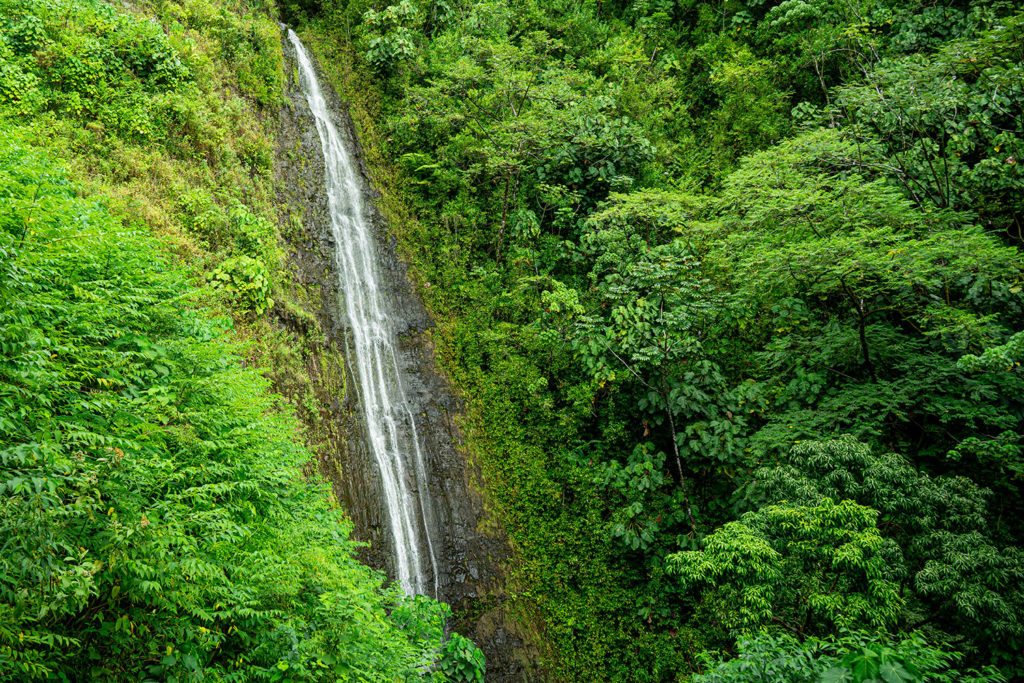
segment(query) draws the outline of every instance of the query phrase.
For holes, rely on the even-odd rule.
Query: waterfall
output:
[[[434,598],[438,592],[438,572],[430,530],[432,525],[424,459],[412,413],[402,385],[396,351],[396,335],[383,291],[372,229],[364,210],[361,188],[354,164],[332,120],[309,54],[295,33],[289,29],[288,36],[297,53],[301,85],[314,118],[324,156],[326,188],[340,289],[354,349],[349,359],[355,366],[369,447],[379,470],[394,549],[394,568],[396,577],[407,594],[426,594],[431,577]]]

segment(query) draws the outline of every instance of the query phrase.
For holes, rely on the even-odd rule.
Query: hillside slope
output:
[[[384,586],[384,575],[358,563],[350,524],[317,474],[333,429],[322,396],[338,392],[340,354],[327,344],[314,312],[317,301],[291,274],[286,246],[303,225],[279,202],[273,174],[277,109],[283,102],[281,49],[274,8],[200,1],[119,7],[100,2],[0,2],[0,457],[0,680],[121,681],[380,680],[439,678],[430,668],[442,647],[447,607]],[[443,667],[474,656],[473,646],[450,640],[462,649],[442,660]]]

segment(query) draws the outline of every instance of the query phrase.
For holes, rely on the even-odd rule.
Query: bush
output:
[[[17,131],[0,126],[0,344],[0,569],[0,680],[321,681],[337,677],[380,682],[416,678],[430,666],[441,644],[444,609],[426,597],[407,602],[397,589],[383,589],[383,575],[357,563],[344,516],[328,507],[326,485],[299,476],[312,454],[295,441],[298,425],[257,369],[243,369],[238,351],[224,333],[231,325],[201,309],[183,271],[166,263],[161,245],[143,231],[122,224],[102,205],[54,172],[48,163],[10,141]],[[265,279],[259,262],[241,256],[222,265],[222,272],[252,280]]]
[[[265,264],[262,260],[243,255],[227,258],[212,272],[211,277],[214,286],[231,294],[232,298],[239,307],[259,315],[272,306],[274,302],[270,297],[270,284],[269,273]]]
[[[401,0],[399,4],[391,5],[379,12],[371,9],[364,13],[363,21],[367,29],[367,49],[365,54],[367,61],[378,73],[385,74],[395,71],[401,64],[415,54],[415,32],[421,20],[418,9],[408,0]]]
[[[442,649],[439,669],[452,682],[483,683],[485,672],[485,661],[483,653],[471,640],[453,632]]]

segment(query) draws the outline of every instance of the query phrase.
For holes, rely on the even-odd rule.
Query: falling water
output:
[[[366,218],[360,186],[353,163],[332,120],[309,55],[296,34],[289,29],[288,36],[296,51],[300,72],[300,81],[316,123],[325,162],[326,186],[340,287],[354,344],[354,357],[370,448],[380,472],[394,547],[395,573],[407,594],[426,593],[429,576],[433,576],[433,594],[437,596],[438,582],[434,552],[430,532],[429,502],[418,491],[426,492],[426,471],[413,416],[402,386],[396,357],[395,334],[382,290],[372,229]],[[428,557],[422,557],[421,549],[425,547]]]

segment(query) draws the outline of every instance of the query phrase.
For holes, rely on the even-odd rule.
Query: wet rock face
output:
[[[507,540],[499,531],[481,532],[498,525],[485,523],[484,501],[475,483],[480,475],[457,447],[462,442],[454,419],[461,405],[436,370],[427,332],[434,324],[412,287],[387,224],[373,206],[374,195],[354,128],[344,102],[320,79],[337,125],[363,176],[364,198],[371,213],[382,278],[398,335],[399,367],[426,459],[429,497],[433,504],[433,537],[438,561],[439,599],[452,605],[456,630],[473,639],[487,656],[487,681],[504,682],[542,679],[536,670],[537,650],[525,644],[521,629],[509,618],[501,568],[511,557]],[[281,112],[276,165],[281,203],[300,210],[303,227],[288,231],[295,279],[320,298],[318,316],[330,344],[347,353],[347,321],[341,304],[324,179],[324,162],[318,134],[298,80],[294,49],[283,36],[288,103]],[[357,538],[371,545],[362,551],[362,560],[394,576],[390,557],[392,544],[380,480],[372,455],[368,452],[353,367],[346,362],[345,395],[323,395],[327,416],[337,427],[319,464],[353,521]],[[291,216],[282,216],[282,225],[297,225]]]

